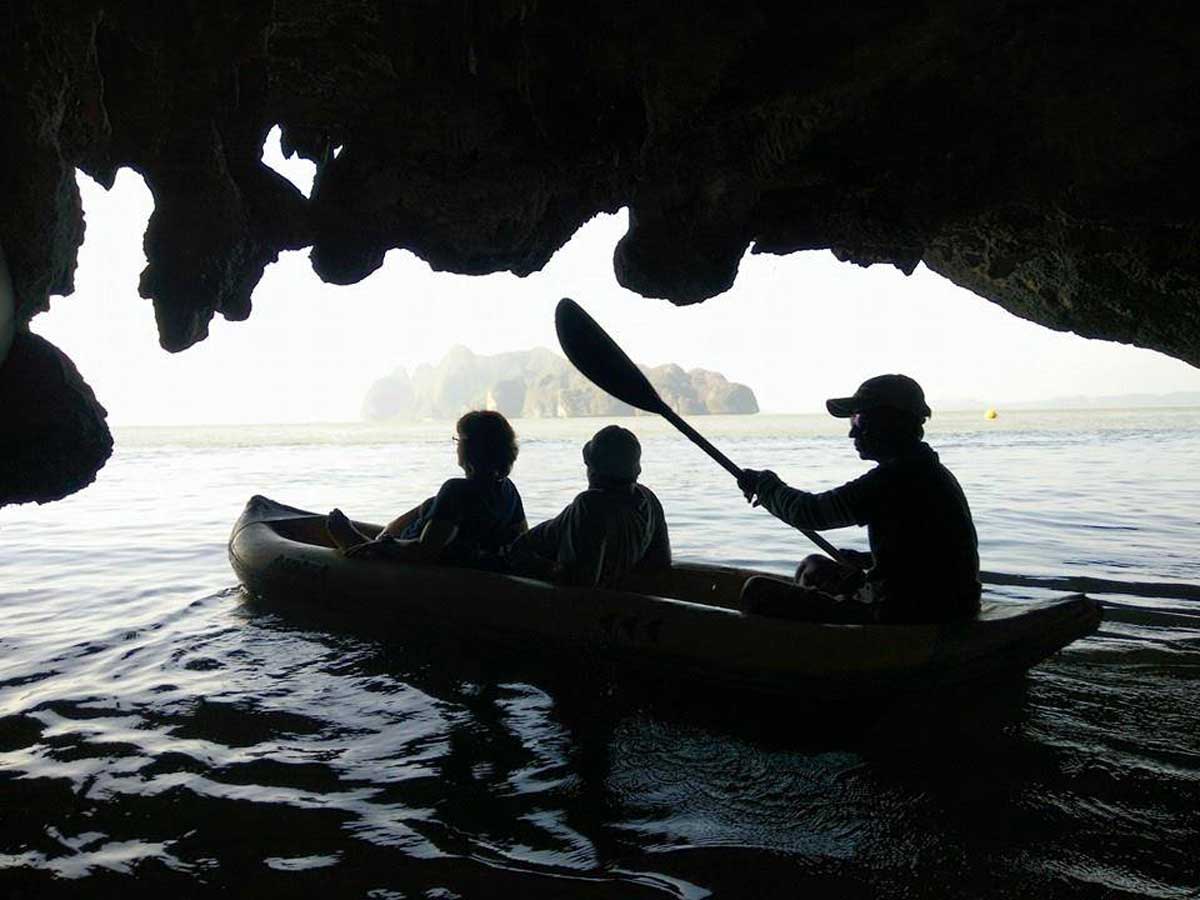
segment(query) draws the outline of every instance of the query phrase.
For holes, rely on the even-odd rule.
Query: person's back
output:
[[[438,554],[438,562],[454,565],[472,565],[498,556],[502,550],[525,530],[525,516],[521,499],[516,487],[508,477],[457,477],[444,482],[437,494],[420,505],[418,515],[394,536],[400,541],[419,540],[428,524],[435,521],[453,523],[457,529],[453,537]]]
[[[651,490],[635,481],[640,470],[640,446],[632,433],[615,425],[601,429],[583,450],[590,485],[554,518],[534,527],[515,542],[507,554],[512,570],[575,585],[609,586],[631,571],[659,569],[670,565],[670,544],[662,505]]]
[[[979,595],[977,538],[968,504],[958,481],[926,443],[920,443],[907,454],[880,462],[875,469],[841,489],[858,523],[866,525],[873,561],[867,580],[873,591],[873,599],[881,603],[882,621],[944,621],[968,615],[978,610]]]

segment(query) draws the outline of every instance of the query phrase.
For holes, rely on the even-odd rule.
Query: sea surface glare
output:
[[[406,634],[365,634],[325,627],[260,606],[240,592],[225,555],[229,529],[252,493],[323,513],[336,505],[361,520],[382,521],[421,500],[456,471],[449,422],[410,427],[336,426],[117,430],[117,451],[91,488],[60,503],[0,509],[0,896],[102,896],[169,891],[182,898],[227,889],[233,896],[478,897],[1200,897],[1200,602],[1107,594],[1102,629],[1033,670],[1023,690],[884,717],[859,733],[835,734],[794,705],[772,711],[793,735],[784,741],[736,708],[719,721],[620,702],[570,671],[552,683],[510,674],[503,664]],[[1004,412],[992,423],[973,413],[935,416],[927,437],[961,481],[975,512],[985,570],[1034,575],[1082,575],[1128,582],[1200,583],[1200,410]],[[662,421],[631,419],[644,444],[644,480],[663,500],[677,557],[786,571],[811,549],[800,534],[744,503],[731,478]],[[698,418],[694,423],[739,465],[772,468],[797,487],[829,488],[864,471],[839,423],[822,416]],[[532,522],[554,515],[584,484],[580,448],[599,420],[516,422],[522,449],[514,474]],[[992,589],[1013,602],[1050,595],[1035,588]],[[865,534],[854,528],[831,535],[836,545],[865,547]]]

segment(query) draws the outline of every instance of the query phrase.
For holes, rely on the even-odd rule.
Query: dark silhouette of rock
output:
[[[0,473],[6,488],[5,503],[57,500],[91,483],[112,450],[113,440],[105,422],[106,413],[67,356],[41,337],[26,331],[17,333],[0,373]],[[17,389],[22,385],[37,386],[31,391]],[[31,434],[38,436],[36,442],[29,439]]]
[[[390,248],[408,248],[440,271],[533,273],[595,213],[629,208],[629,230],[613,252],[617,280],[643,294],[691,304],[729,288],[743,254],[830,248],[841,260],[913,270],[919,262],[1023,317],[1056,329],[1137,344],[1200,364],[1200,197],[1197,18],[1188,3],[1024,4],[938,0],[922,4],[749,2],[729,4],[394,4],[382,0],[164,4],[12,0],[0,16],[0,242],[8,256],[21,328],[57,293],[69,293],[84,225],[73,174],[77,166],[108,186],[123,165],[140,172],[155,197],[139,291],[153,301],[162,347],[177,352],[204,338],[213,314],[243,320],[262,269],[282,250],[311,246],[314,271],[329,282],[356,282],[377,268]],[[319,165],[311,200],[261,162],[262,140],[278,122],[286,149]],[[26,492],[11,467],[0,466],[0,504]],[[15,425],[31,445],[59,439],[29,423]],[[27,400],[51,389],[20,381],[4,389]],[[82,446],[103,419],[72,419]]]
[[[510,417],[541,418],[632,415],[641,413],[592,385],[561,356],[544,348],[479,357],[464,347],[454,347],[437,366],[421,365],[410,378],[402,368],[372,384],[363,403],[363,418],[373,420],[451,419],[472,408],[496,409]],[[699,369],[686,372],[675,364],[643,369],[654,387],[672,408],[685,415],[757,413],[758,407],[752,390],[744,385],[729,382],[721,374]]]

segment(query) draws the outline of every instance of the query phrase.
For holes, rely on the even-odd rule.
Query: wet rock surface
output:
[[[140,172],[155,197],[140,292],[153,300],[162,347],[177,352],[204,338],[213,315],[244,319],[262,269],[282,250],[312,246],[313,269],[324,280],[347,284],[369,275],[392,247],[408,248],[440,270],[535,272],[590,216],[628,206],[631,226],[613,253],[618,281],[640,293],[688,304],[728,289],[745,249],[776,254],[821,247],[858,264],[889,263],[908,273],[921,261],[957,283],[1047,327],[1139,344],[1200,364],[1200,217],[1196,214],[1200,27],[1186,4],[882,3],[574,4],[552,7],[525,2],[445,6],[315,1],[166,5],[92,2],[12,2],[0,14],[0,47],[8,63],[0,74],[0,188],[6,200],[0,223],[22,323],[46,306],[49,293],[68,293],[84,225],[72,170],[78,166],[107,185],[122,165]],[[286,148],[319,164],[311,200],[260,162],[264,136],[279,123]],[[22,492],[4,477],[0,503]],[[11,383],[5,390],[31,396],[32,385]]]

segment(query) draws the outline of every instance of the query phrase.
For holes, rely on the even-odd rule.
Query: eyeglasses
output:
[[[861,413],[854,413],[850,418],[850,424],[852,428],[857,429],[861,428],[864,423],[864,415]]]

